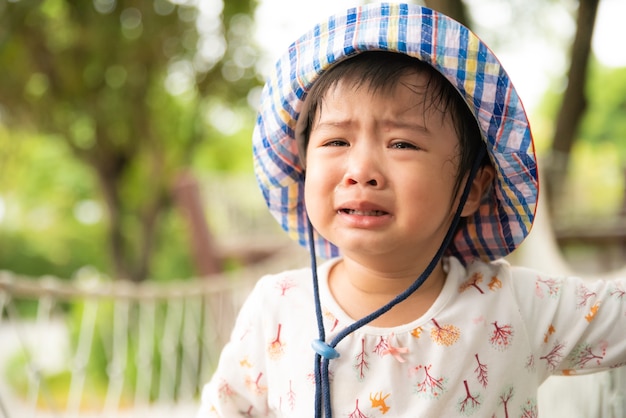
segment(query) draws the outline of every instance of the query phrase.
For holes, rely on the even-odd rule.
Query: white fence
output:
[[[87,274],[75,283],[52,278],[31,279],[0,271],[0,417],[11,418],[46,417],[149,417],[194,416],[201,387],[208,380],[217,361],[221,348],[229,336],[237,311],[254,282],[262,274],[284,268],[298,258],[288,254],[278,254],[261,265],[229,275],[223,275],[159,285],[153,283],[103,282],[95,275]]]

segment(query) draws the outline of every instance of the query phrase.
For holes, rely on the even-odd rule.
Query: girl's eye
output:
[[[349,145],[347,141],[340,139],[335,139],[333,140],[328,141],[323,145],[325,146],[336,147],[347,146]]]
[[[407,142],[396,142],[391,144],[390,148],[397,149],[407,149],[416,150],[420,149],[419,147],[411,143]]]

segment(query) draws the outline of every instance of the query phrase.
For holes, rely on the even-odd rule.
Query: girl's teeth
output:
[[[376,210],[372,211],[364,211],[348,209],[349,210],[346,210],[347,213],[352,215],[367,216],[380,216],[384,214],[384,212]]]

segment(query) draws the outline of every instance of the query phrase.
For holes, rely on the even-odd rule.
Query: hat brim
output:
[[[433,66],[457,89],[476,118],[496,173],[492,192],[487,196],[475,214],[467,218],[448,249],[448,253],[457,257],[466,265],[474,259],[493,260],[505,256],[517,248],[530,231],[536,211],[539,186],[535,151],[528,120],[520,99],[507,74],[494,54],[477,36],[455,20],[425,7],[405,4],[372,4],[350,9],[319,24],[293,43],[279,60],[268,78],[260,99],[260,108],[253,136],[253,152],[256,177],[270,211],[286,232],[303,246],[308,245],[308,223],[304,201],[304,176],[295,138],[296,122],[307,93],[321,74],[336,63],[364,51],[382,50],[402,53],[419,59]],[[340,254],[336,247],[315,233],[316,253],[324,258]]]

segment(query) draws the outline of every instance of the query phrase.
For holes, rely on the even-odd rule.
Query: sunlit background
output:
[[[178,8],[178,15],[188,28],[164,42],[162,47],[168,59],[163,62],[162,87],[182,117],[169,116],[179,124],[178,129],[197,129],[198,138],[190,139],[187,131],[187,143],[176,151],[188,154],[175,161],[153,162],[149,164],[170,164],[169,170],[180,170],[187,165],[204,187],[220,187],[221,175],[248,177],[251,173],[249,138],[254,118],[255,105],[264,74],[291,41],[327,15],[352,6],[354,2],[343,0],[319,0],[310,5],[279,0],[262,0],[256,7],[233,11],[226,35],[221,18],[224,8],[219,0],[198,2],[198,7]],[[111,215],[101,189],[102,183],[89,167],[89,159],[71,147],[87,149],[100,140],[95,136],[98,121],[91,120],[87,113],[78,117],[54,115],[69,119],[47,127],[46,106],[57,109],[49,75],[22,56],[24,65],[15,81],[23,83],[22,93],[16,91],[8,101],[0,99],[0,135],[3,154],[0,169],[0,233],[9,234],[2,242],[22,239],[19,254],[15,254],[16,245],[0,244],[0,265],[10,270],[30,275],[51,274],[68,277],[85,262],[110,275],[120,273],[106,257],[80,257],[80,251],[70,251],[72,236],[79,232],[88,247],[99,240],[106,240],[106,225]],[[576,28],[577,1],[511,2],[500,0],[467,0],[465,3],[473,30],[493,48],[507,69],[525,104],[530,117],[540,155],[549,154],[559,101],[566,86],[570,52]],[[590,211],[572,216],[609,215],[619,209],[623,180],[623,138],[593,138],[594,127],[585,128],[584,122],[571,159],[575,164],[568,175],[574,183],[566,186],[576,205],[561,205]],[[617,78],[626,64],[626,29],[619,19],[626,13],[626,3],[618,0],[602,0],[599,5],[592,43],[594,60],[588,81],[589,99],[588,119],[593,120],[594,100],[602,101],[603,79]],[[181,268],[145,268],[140,278],[195,275],[187,254],[178,251],[184,244],[162,249]],[[227,238],[240,221],[225,222],[214,212],[231,213],[221,197],[206,207],[212,228]],[[141,37],[144,17],[139,9],[128,7],[119,17],[124,39]],[[132,75],[123,63],[111,63],[102,75],[111,90],[122,89]],[[122,6],[113,0],[94,0],[92,7],[106,17]],[[174,11],[176,5],[164,0],[156,0],[154,9],[157,16],[168,16]],[[40,8],[52,16],[63,2],[48,0]],[[9,2],[3,0],[4,19],[11,19],[9,9],[26,1]],[[232,93],[212,92],[211,83],[231,86]],[[80,225],[77,229],[62,223],[69,212]],[[140,210],[141,202],[122,208],[122,215]],[[61,184],[72,177],[82,179],[69,190]],[[17,68],[9,46],[4,46],[4,56]],[[183,126],[181,118],[195,118],[197,127]],[[240,194],[259,202],[253,190]],[[129,179],[120,177],[115,187],[122,188]],[[20,107],[12,104],[21,93],[24,101]],[[65,244],[49,250],[49,240]],[[198,73],[210,74],[197,84]],[[581,193],[593,188],[600,196]],[[202,197],[214,196],[220,191],[205,192]],[[50,37],[61,43],[64,34]],[[4,33],[9,37],[11,25],[5,25]],[[41,109],[28,108],[40,101]],[[166,213],[172,202],[161,205]],[[106,176],[105,168],[100,168],[100,176]],[[159,244],[150,251],[160,252]],[[40,176],[49,182],[39,184]],[[177,135],[159,131],[158,135]],[[64,142],[59,136],[71,137]],[[606,78],[601,72],[612,73]]]
[[[99,408],[124,409],[140,402],[194,405],[201,383],[206,381],[240,302],[258,274],[306,263],[306,255],[285,237],[267,212],[253,176],[250,143],[260,89],[270,67],[293,40],[322,18],[355,5],[355,1],[222,0],[99,0],[76,2],[65,0],[0,0],[0,321],[0,408],[0,418],[18,405],[38,411],[93,411]],[[555,243],[550,253],[534,243],[514,261],[558,268],[561,260],[575,272],[603,274],[623,266],[626,249],[626,49],[625,0],[600,0],[583,83],[586,105],[581,115],[568,114],[566,96],[579,5],[594,3],[584,0],[464,0],[469,26],[494,50],[509,73],[528,111],[542,166],[542,203],[547,221],[537,228],[540,241]],[[558,119],[575,127],[568,153],[555,146]],[[55,343],[42,348],[36,338],[45,330]],[[154,371],[148,376],[138,372],[139,365]]]
[[[567,70],[569,46],[576,28],[573,14],[576,6],[575,1],[544,1],[540,14],[527,21],[517,23],[511,7],[511,2],[500,0],[467,0],[466,4],[471,15],[474,30],[496,53],[511,76],[528,110],[532,114],[554,79],[562,77]],[[302,2],[287,2],[279,0],[261,0],[256,12],[256,35],[259,43],[266,54],[263,63],[269,63],[287,48],[290,42],[302,33],[303,29],[311,26],[331,14],[353,6],[355,1],[337,0],[323,0],[312,2],[309,8]],[[621,19],[626,15],[626,2],[618,0],[602,0],[599,4],[593,39],[593,51],[598,60],[605,66],[617,68],[626,66],[626,49],[623,43],[626,38],[626,27]],[[511,39],[504,34],[513,28],[517,36]],[[497,41],[501,36],[508,40],[502,45]]]

